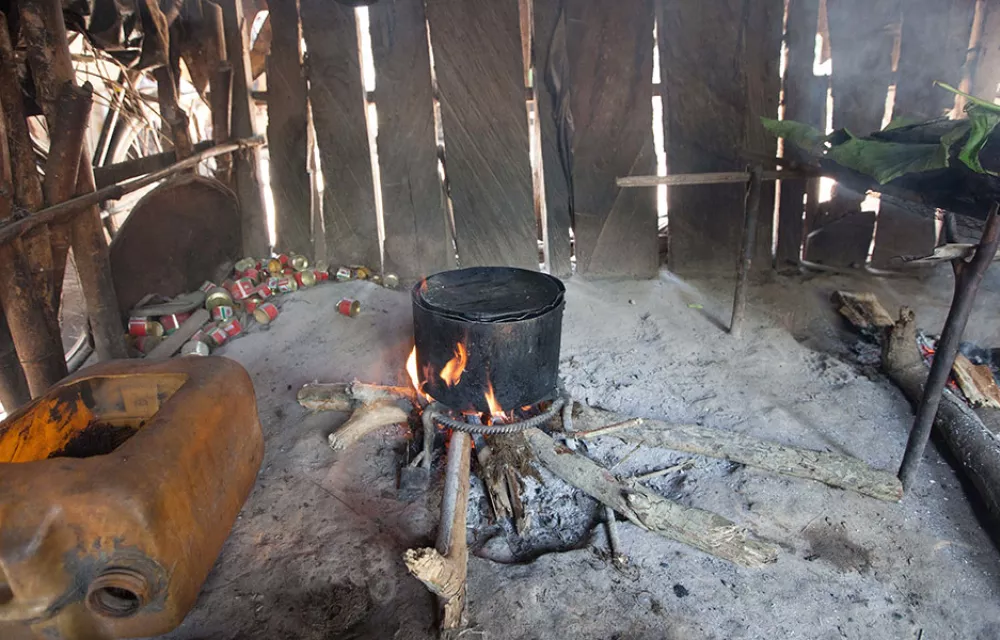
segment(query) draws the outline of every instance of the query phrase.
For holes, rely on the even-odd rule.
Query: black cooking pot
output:
[[[554,398],[557,390],[561,332],[565,287],[557,278],[539,272],[507,267],[477,267],[438,273],[415,285],[412,291],[413,313],[418,375],[424,392],[450,408],[462,411],[489,411],[487,394],[491,392],[499,405],[506,411]]]

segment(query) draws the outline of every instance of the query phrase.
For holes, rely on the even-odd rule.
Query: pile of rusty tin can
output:
[[[344,266],[332,268],[322,261],[313,264],[303,255],[277,254],[267,258],[244,258],[236,262],[230,277],[218,284],[206,280],[199,288],[204,294],[204,306],[211,319],[198,329],[179,351],[183,355],[208,355],[213,349],[242,334],[249,322],[267,326],[279,316],[278,297],[282,295],[330,281],[341,282],[356,280],[366,280],[387,288],[398,288],[399,278],[393,274],[380,275],[363,266]],[[129,318],[128,329],[130,343],[140,354],[148,354],[168,336],[178,330],[193,312],[148,317],[136,316]],[[348,317],[356,317],[360,312],[360,301],[344,298],[337,303],[337,312]]]

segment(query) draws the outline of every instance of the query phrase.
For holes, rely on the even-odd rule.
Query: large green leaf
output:
[[[998,174],[985,170],[979,159],[979,154],[992,132],[1000,122],[1000,113],[976,107],[967,110],[971,127],[968,138],[958,155],[959,159],[972,170],[978,173],[989,173],[993,175]]]
[[[946,168],[948,164],[948,148],[942,144],[908,144],[861,139],[852,136],[849,140],[833,147],[827,152],[826,157],[845,167],[855,170],[870,176],[882,184],[904,175]]]
[[[761,122],[766,129],[778,137],[782,138],[813,155],[822,155],[827,137],[823,132],[809,125],[790,120],[775,120],[761,117]]]

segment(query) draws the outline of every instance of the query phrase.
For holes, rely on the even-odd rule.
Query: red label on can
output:
[[[242,327],[240,323],[236,318],[232,318],[220,327],[230,337],[234,337],[240,334],[242,330]]]
[[[293,278],[286,277],[278,279],[277,284],[277,288],[279,292],[287,293],[296,291],[298,287],[297,284]]]
[[[278,308],[273,303],[265,302],[258,307],[254,313],[255,319],[261,324],[268,324],[278,316],[279,312]]]
[[[255,288],[255,284],[250,278],[244,277],[235,282],[230,289],[231,294],[235,300],[242,300],[253,294]]]
[[[279,254],[277,258],[281,265],[287,265],[289,261],[289,256],[286,254]]]
[[[255,289],[255,294],[261,298],[264,299],[270,298],[273,294],[273,290],[270,286],[266,284],[262,284]]]
[[[218,346],[221,346],[229,338],[229,334],[221,327],[217,326],[211,329],[208,333],[208,337]]]
[[[225,305],[220,305],[212,309],[211,314],[213,320],[220,321],[228,320],[234,316],[234,310],[231,306]]]
[[[327,271],[317,270],[313,271],[315,277],[317,281],[327,281],[329,278],[329,274]]]
[[[180,314],[173,314],[160,317],[160,322],[166,332],[171,332],[176,330],[180,327],[182,323],[190,317],[191,313],[182,313]]]
[[[202,284],[199,288],[200,291],[207,292],[216,287],[216,285],[210,281],[206,280]]]
[[[129,319],[128,328],[129,334],[135,337],[142,336],[162,336],[163,332],[163,326],[159,323],[148,320],[147,318],[134,317]]]
[[[239,274],[242,278],[248,278],[255,282],[259,281],[260,275],[260,271],[256,268],[250,268],[243,271]]]
[[[338,312],[346,316],[352,317],[356,316],[360,309],[360,304],[358,301],[344,298],[338,304]]]

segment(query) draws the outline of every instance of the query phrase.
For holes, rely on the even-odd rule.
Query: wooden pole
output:
[[[238,0],[222,0],[218,3],[222,7],[224,28],[227,51],[227,59],[232,68],[232,113],[231,134],[237,137],[250,137],[255,135],[251,102],[249,93],[251,84],[249,56],[247,43],[249,27],[244,18],[242,3]],[[256,148],[248,148],[234,158],[235,185],[241,211],[242,243],[244,255],[265,255],[269,249],[269,241],[259,173],[259,158]]]
[[[745,320],[747,303],[748,279],[756,240],[762,189],[762,169],[756,165],[751,171],[746,198],[744,227],[741,253],[737,266],[737,281],[730,327],[729,331],[731,335],[737,338],[741,337],[742,329]]]
[[[127,357],[123,329],[111,275],[108,248],[100,218],[100,210],[95,204],[73,219],[71,225],[71,237],[77,269],[85,299],[98,358],[102,360]],[[59,0],[21,0],[20,8],[29,61],[34,76],[37,96],[44,107],[50,132],[62,127],[54,107],[58,92],[65,83],[76,83],[69,50],[66,29]],[[89,146],[84,142],[79,161],[77,192],[87,193],[94,191],[95,186]]]
[[[616,185],[622,188],[653,187],[662,185],[673,186],[743,183],[749,182],[751,176],[750,172],[712,172],[710,173],[698,173],[676,174],[664,176],[629,176],[617,178]],[[768,170],[761,172],[762,181],[768,181],[794,179],[807,179],[816,176],[811,172],[791,170],[777,171]]]
[[[981,282],[995,255],[1000,244],[1000,204],[994,203],[984,228],[980,243],[970,263],[958,261],[953,263],[956,274],[953,301],[937,346],[899,471],[899,477],[906,491],[912,487],[950,373]]]
[[[174,149],[106,166],[94,168],[95,182],[98,189],[103,189],[131,179],[140,176],[167,168],[179,162]],[[192,150],[194,154],[199,154],[214,147],[216,143],[210,139],[195,143]]]
[[[0,224],[0,244],[10,242],[25,235],[38,226],[49,223],[69,220],[81,214],[89,208],[107,200],[114,200],[184,170],[195,166],[204,160],[245,148],[260,146],[265,143],[265,139],[260,136],[248,139],[238,140],[203,151],[163,169],[121,184],[113,184],[49,207],[31,216],[4,225]]]
[[[221,63],[211,76],[210,83],[210,94],[213,140],[215,144],[222,144],[230,140],[231,133],[232,89],[232,67],[227,63]],[[218,156],[216,160],[216,178],[226,185],[231,187],[233,160],[229,154]]]
[[[192,155],[192,143],[189,130],[189,120],[187,115],[178,103],[177,94],[177,85],[169,64],[154,69],[153,74],[157,84],[157,93],[161,116],[170,128],[173,145],[178,158],[182,159]]]

